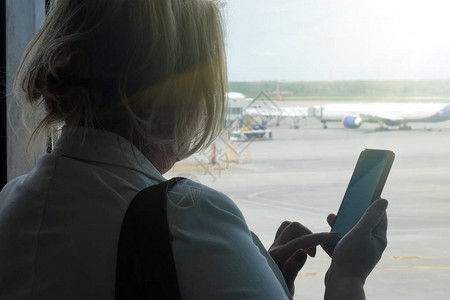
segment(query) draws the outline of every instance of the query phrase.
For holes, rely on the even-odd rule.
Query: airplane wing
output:
[[[372,113],[359,113],[360,118],[364,121],[368,122],[372,121],[387,121],[398,122],[404,120],[402,119],[405,119],[398,115],[393,113],[383,112],[376,112]]]

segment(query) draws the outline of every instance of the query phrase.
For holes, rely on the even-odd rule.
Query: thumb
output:
[[[388,204],[387,200],[383,199],[378,199],[373,202],[366,211],[361,219],[355,227],[355,230],[366,232],[372,232],[377,226],[385,213]]]

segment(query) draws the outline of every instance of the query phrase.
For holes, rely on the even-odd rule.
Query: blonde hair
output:
[[[47,112],[33,134],[48,130],[55,124],[63,122],[68,129],[78,126],[101,128],[119,133],[144,149],[170,146],[173,154],[180,158],[186,157],[212,142],[222,127],[226,102],[226,63],[220,1],[210,0],[52,0],[45,22],[28,47],[16,77],[16,89],[20,86],[25,93],[26,102],[34,105],[43,104]]]

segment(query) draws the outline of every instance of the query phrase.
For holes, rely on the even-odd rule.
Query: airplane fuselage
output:
[[[388,126],[393,126],[405,124],[409,122],[440,122],[450,120],[450,104],[446,103],[337,103],[321,105],[315,107],[316,115],[323,123],[330,122],[343,122],[344,126],[353,128],[358,127],[364,122],[380,122]],[[354,122],[359,122],[358,124]]]

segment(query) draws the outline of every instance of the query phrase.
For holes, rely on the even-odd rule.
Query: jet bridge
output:
[[[252,123],[259,123],[265,125],[272,121],[274,121],[277,127],[283,119],[290,119],[291,121],[290,128],[298,129],[300,126],[300,121],[305,118],[309,115],[308,108],[306,107],[291,105],[293,106],[284,105],[280,105],[273,101],[265,92],[261,92],[258,96],[254,98],[244,110],[244,114],[250,117],[255,120],[257,120]]]

